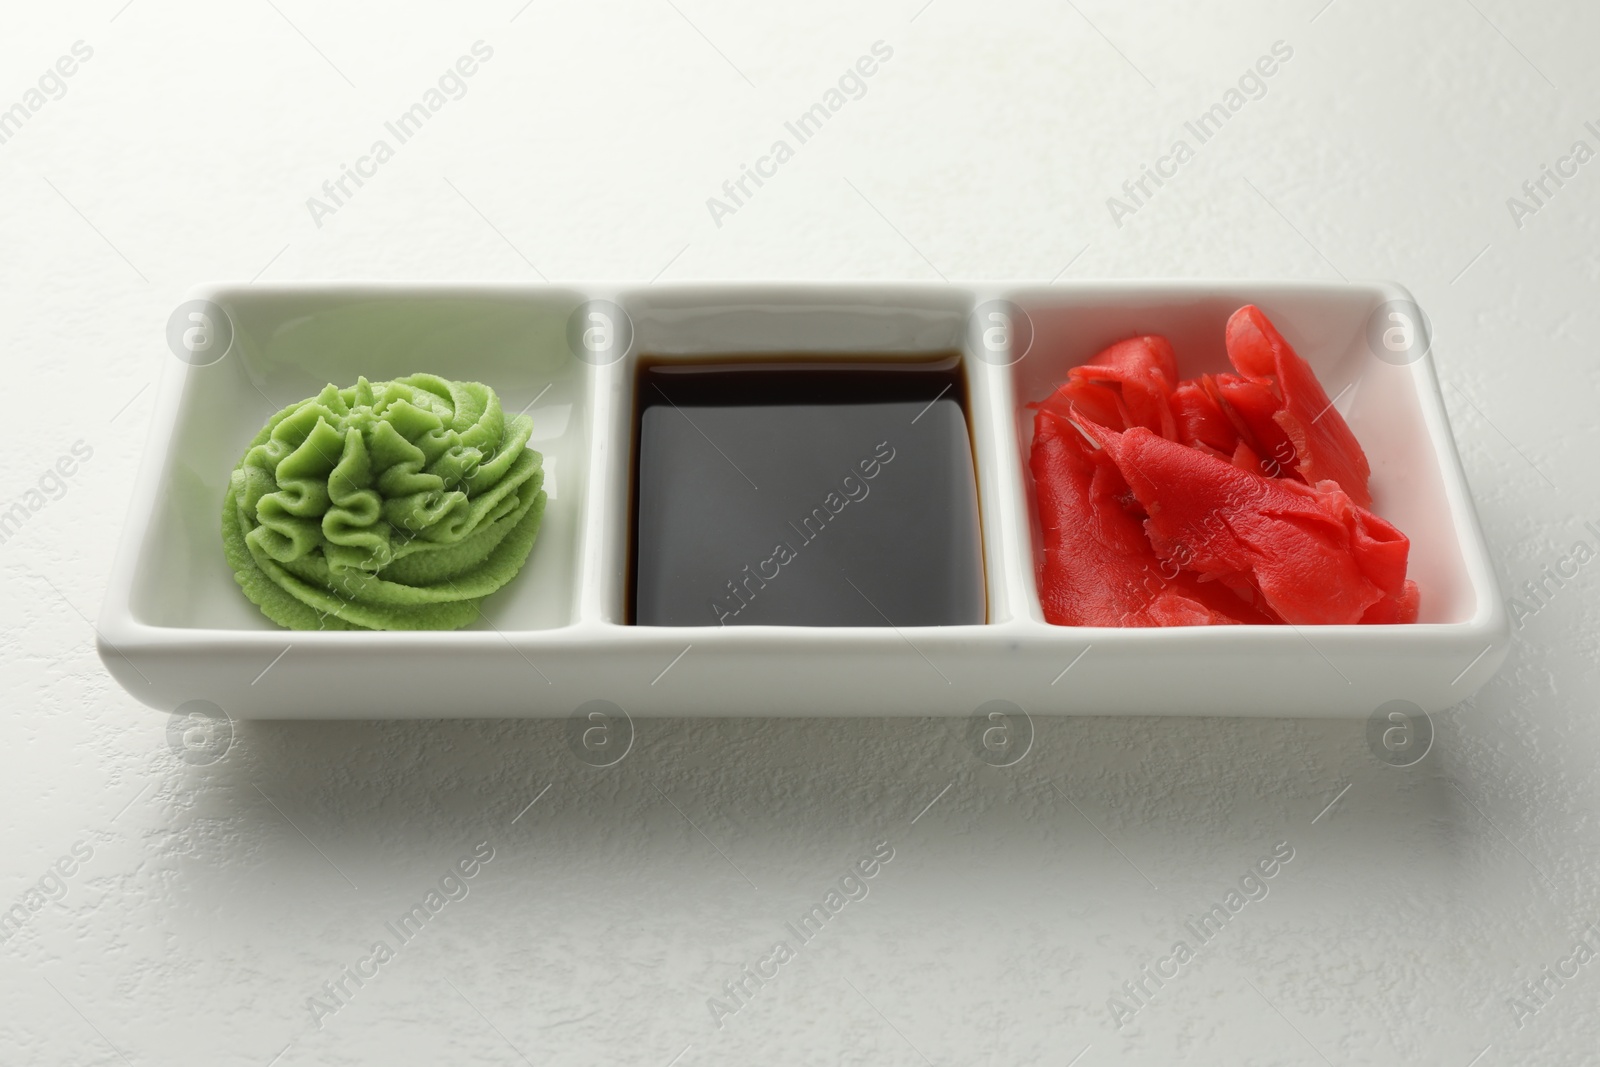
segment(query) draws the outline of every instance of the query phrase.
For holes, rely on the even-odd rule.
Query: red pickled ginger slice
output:
[[[1359,506],[1366,507],[1372,503],[1368,485],[1370,470],[1366,455],[1341,414],[1335,409],[1312,370],[1256,305],[1246,305],[1229,317],[1224,340],[1230,360],[1241,374],[1258,379],[1272,378],[1283,405],[1272,418],[1281,427],[1294,451],[1296,469],[1308,484],[1332,479]]]
[[[1143,426],[1171,440],[1179,439],[1169,397],[1178,384],[1176,358],[1173,346],[1166,338],[1158,335],[1146,335],[1127,339],[1108,346],[1087,363],[1074,368],[1068,373],[1073,382],[1116,383],[1132,424]]]
[[[1137,427],[1121,433],[1085,423],[1082,429],[1101,445],[1149,516],[1144,528],[1157,557],[1179,560],[1187,571],[1227,586],[1258,589],[1266,607],[1290,624],[1354,624],[1380,605],[1371,621],[1396,621],[1415,608],[1415,588],[1404,581],[1408,542],[1400,531],[1355,503],[1347,493],[1326,482],[1316,488],[1296,482],[1266,477]]]
[[[1044,401],[1031,406],[1065,420],[1077,414],[1087,418],[1095,423],[1119,430],[1125,429],[1134,424],[1118,389],[1113,386],[1088,381],[1070,380],[1058,387],[1054,393]]]
[[[1208,391],[1213,391],[1223,409],[1241,428],[1241,436],[1259,456],[1262,464],[1257,471],[1271,477],[1301,478],[1295,466],[1296,454],[1294,445],[1277,420],[1284,406],[1267,382],[1234,374],[1206,376],[1205,383]]]
[[[1220,454],[1232,454],[1240,442],[1239,430],[1221,406],[1219,400],[1206,389],[1201,379],[1183,381],[1171,394],[1170,401],[1176,424],[1178,442],[1189,446],[1209,448]],[[1094,420],[1111,428],[1118,428],[1099,420]]]
[[[1049,409],[1038,412],[1030,459],[1046,556],[1038,584],[1046,620],[1057,625],[1135,627],[1273,622],[1221,585],[1199,582],[1175,563],[1159,558],[1145,535],[1138,514],[1123,507],[1128,488],[1115,466],[1100,452],[1092,453],[1081,432]]]

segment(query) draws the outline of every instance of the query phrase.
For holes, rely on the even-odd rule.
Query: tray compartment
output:
[[[317,393],[327,384],[350,385],[360,376],[376,381],[422,372],[487,383],[496,389],[508,414],[523,411],[535,421],[531,446],[545,455],[547,504],[535,550],[517,580],[482,602],[483,616],[468,628],[545,629],[571,624],[576,610],[584,498],[588,490],[590,387],[583,365],[568,355],[564,339],[567,318],[580,299],[577,293],[553,290],[538,293],[389,289],[319,290],[313,293],[254,287],[218,289],[205,295],[226,313],[233,327],[233,347],[213,365],[185,367],[157,491],[150,505],[150,529],[140,552],[129,603],[135,619],[159,627],[282,632],[241,595],[224,558],[220,539],[221,503],[231,472],[260,427],[279,409]]]
[[[996,560],[988,547],[985,527],[989,514],[983,470],[994,454],[986,409],[988,380],[975,375],[963,352],[970,293],[954,288],[884,286],[828,287],[722,286],[685,291],[635,290],[604,297],[620,308],[634,339],[629,353],[608,370],[608,460],[603,527],[609,532],[600,601],[605,620],[620,623],[627,619],[632,573],[635,435],[639,399],[635,394],[642,362],[658,366],[805,361],[888,364],[912,363],[959,353],[967,396],[967,428],[976,476],[985,608],[980,626],[1006,611],[1012,598],[1003,590],[997,594],[992,573]],[[718,627],[683,627],[706,641],[719,640]],[[915,432],[912,413],[902,434]]]
[[[1470,620],[1482,609],[1477,586],[1469,571],[1448,481],[1455,459],[1447,438],[1432,432],[1428,396],[1438,399],[1430,362],[1395,365],[1378,358],[1369,348],[1367,322],[1384,303],[1407,298],[1398,288],[1381,286],[1179,285],[1164,287],[1085,285],[1065,289],[1018,289],[1004,295],[1024,311],[1032,326],[1033,344],[1024,358],[1011,365],[1013,448],[1022,472],[1028,510],[1029,554],[1035,569],[1042,563],[1042,542],[1027,469],[1034,417],[1027,405],[1045,399],[1073,368],[1117,340],[1141,334],[1164,334],[1177,350],[1180,378],[1231,370],[1222,341],[1227,317],[1247,302],[1259,305],[1309,363],[1366,451],[1372,467],[1373,510],[1402,530],[1412,542],[1409,573],[1422,592],[1420,623],[1456,623]],[[1033,606],[1037,608],[1037,584],[1029,585]]]

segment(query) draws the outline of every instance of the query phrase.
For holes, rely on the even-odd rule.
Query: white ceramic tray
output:
[[[213,286],[191,294],[226,312],[227,345],[171,359],[98,628],[103,662],[130,694],[163,711],[201,700],[236,717],[568,716],[595,700],[633,715],[970,715],[993,700],[1007,701],[1033,714],[1197,714],[1362,717],[1394,699],[1437,712],[1472,695],[1502,663],[1510,629],[1447,422],[1422,321],[1407,292],[1393,285],[1102,282],[1043,287],[880,285],[515,286],[351,285]],[[1257,302],[1314,368],[1369,454],[1376,510],[1411,537],[1410,575],[1422,588],[1422,620],[1411,626],[1064,628],[1045,623],[1034,582],[1040,541],[1026,478],[1032,419],[1027,407],[1107,343],[1135,333],[1164,333],[1176,344],[1182,376],[1228,369],[1220,338],[1229,313]],[[635,369],[640,352],[667,359],[736,353],[870,353],[903,358],[961,350],[967,378],[987,586],[987,624],[937,627],[640,627],[625,624]],[[425,371],[492,384],[510,412],[528,406],[547,471],[548,509],[530,561],[512,584],[485,601],[480,622],[457,632],[291,632],[274,627],[241,594],[223,557],[218,516],[229,472],[270,414],[333,383]],[[1417,321],[1414,335],[1386,331],[1396,307]]]

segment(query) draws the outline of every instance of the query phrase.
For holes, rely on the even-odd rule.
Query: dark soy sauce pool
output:
[[[637,382],[630,620],[639,625],[919,626],[984,623],[986,606],[975,472],[966,410],[967,389],[958,354],[912,361],[849,357],[725,357],[692,364],[642,359]]]

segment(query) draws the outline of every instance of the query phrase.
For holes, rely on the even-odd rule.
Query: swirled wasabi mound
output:
[[[255,437],[230,479],[222,515],[226,556],[245,595],[276,623],[297,630],[439,630],[459,628],[479,616],[478,602],[510,581],[524,564],[536,537],[546,501],[541,454],[526,447],[533,422],[523,414],[507,418],[493,388],[418,374],[391,381],[358,383],[342,389],[330,384],[317,396],[282,409]]]

